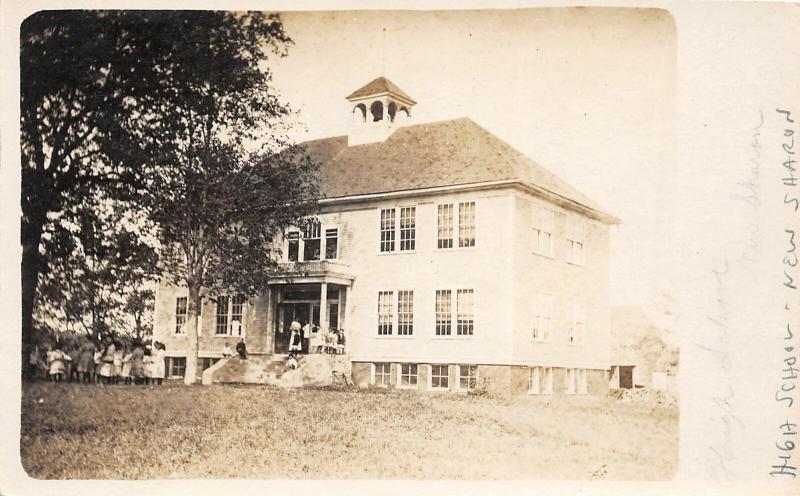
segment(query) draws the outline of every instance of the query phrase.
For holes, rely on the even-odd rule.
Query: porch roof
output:
[[[277,270],[273,273],[268,282],[269,285],[280,285],[304,283],[330,283],[348,286],[352,286],[355,276],[348,272],[349,266],[341,263],[328,261],[304,261],[302,262],[289,262],[279,263]]]

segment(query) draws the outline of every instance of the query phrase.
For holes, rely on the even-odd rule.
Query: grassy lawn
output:
[[[160,387],[106,386],[41,383],[23,384],[21,455],[24,469],[34,478],[103,479],[225,478],[273,479],[300,478],[338,479],[359,478],[490,479],[548,478],[670,479],[677,468],[678,438],[677,409],[652,408],[603,397],[528,397],[514,398],[314,389],[285,390],[251,386],[185,386],[171,383]]]

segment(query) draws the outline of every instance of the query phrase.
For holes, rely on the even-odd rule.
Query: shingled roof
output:
[[[564,199],[595,211],[607,220],[613,222],[619,221],[583,194],[468,118],[451,120],[400,127],[383,142],[348,146],[347,135],[305,142],[310,156],[320,163],[320,188],[324,198],[338,198],[356,195],[361,195],[507,180],[542,189]]]
[[[416,102],[396,85],[385,77],[381,76],[373,80],[355,91],[345,98],[348,100],[352,100],[367,96],[371,96],[383,93],[393,93],[415,104]]]

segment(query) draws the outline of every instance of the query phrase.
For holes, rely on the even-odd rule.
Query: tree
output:
[[[125,304],[125,311],[132,317],[133,321],[132,337],[141,340],[146,336],[152,334],[153,326],[153,318],[152,314],[154,306],[155,294],[152,289],[137,289],[128,294]]]
[[[151,72],[161,48],[151,44],[156,28],[147,22],[131,23],[131,19],[142,19],[142,14],[119,12],[74,11],[41,11],[27,18],[21,26],[20,55],[21,164],[22,170],[21,198],[22,290],[22,339],[25,344],[31,340],[34,308],[39,277],[46,273],[55,254],[46,252],[43,237],[47,231],[56,236],[67,235],[61,226],[52,222],[52,215],[60,213],[67,202],[79,203],[82,198],[100,189],[119,197],[130,196],[141,188],[141,173],[152,150],[143,149],[146,143],[136,128],[126,127],[136,109],[130,106],[130,98],[160,90]]]
[[[48,271],[39,278],[37,322],[53,331],[76,330],[97,337],[127,333],[131,330],[131,317],[137,320],[136,308],[129,308],[127,302],[154,285],[156,274],[155,247],[146,242],[147,220],[138,216],[132,209],[120,208],[119,203],[99,195],[87,196],[76,204],[71,204],[59,214],[51,216],[51,230],[45,233],[43,243],[47,252],[52,257]]]
[[[285,56],[289,39],[277,15],[195,12],[182,15],[177,26],[168,25],[185,45],[160,61],[156,71],[170,81],[171,92],[150,94],[136,100],[143,135],[159,153],[148,168],[146,207],[159,231],[161,265],[169,282],[188,288],[186,383],[196,381],[198,343],[197,318],[202,299],[233,293],[251,296],[263,289],[276,263],[274,239],[290,225],[301,225],[314,210],[319,192],[316,185],[316,164],[285,136],[292,115],[288,106],[279,101],[271,86],[271,74],[266,63],[271,56]]]
[[[205,275],[223,246],[206,238],[240,225],[247,246],[254,247],[286,223],[308,212],[314,188],[310,160],[297,153],[290,153],[284,123],[291,113],[270,89],[271,75],[265,64],[270,55],[283,56],[290,41],[277,15],[199,11],[143,12],[44,11],[27,18],[21,29],[22,260],[23,342],[31,335],[38,280],[60,253],[47,251],[45,231],[64,240],[70,232],[51,220],[70,202],[79,202],[87,193],[102,190],[110,198],[136,202],[150,210],[161,225],[164,250],[168,257],[175,246],[183,246],[190,269],[177,275],[195,288],[215,286]],[[259,198],[266,206],[249,210],[270,216],[263,219],[270,229],[257,228],[238,211],[210,215],[218,224],[208,224],[196,210],[210,193],[242,195],[257,184],[274,197]],[[221,283],[234,286],[232,270],[218,270]],[[282,185],[295,188],[290,199],[281,189]],[[226,190],[240,181],[241,192]],[[176,212],[165,211],[164,205],[174,205]],[[266,185],[264,180],[287,181]],[[222,207],[212,201],[210,208]],[[303,177],[307,182],[292,182]]]

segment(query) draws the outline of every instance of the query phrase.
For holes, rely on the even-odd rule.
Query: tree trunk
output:
[[[186,363],[184,382],[186,385],[195,384],[196,380],[198,360],[199,342],[197,319],[198,319],[198,309],[201,301],[198,287],[193,284],[189,284],[189,295],[187,305],[187,315],[186,330],[187,340]]]
[[[21,319],[22,341],[23,345],[33,343],[33,315],[39,275],[42,269],[43,260],[39,253],[39,247],[43,228],[44,218],[40,219],[31,215],[27,220],[23,218],[21,229],[22,258],[21,269],[21,300],[22,314]]]

